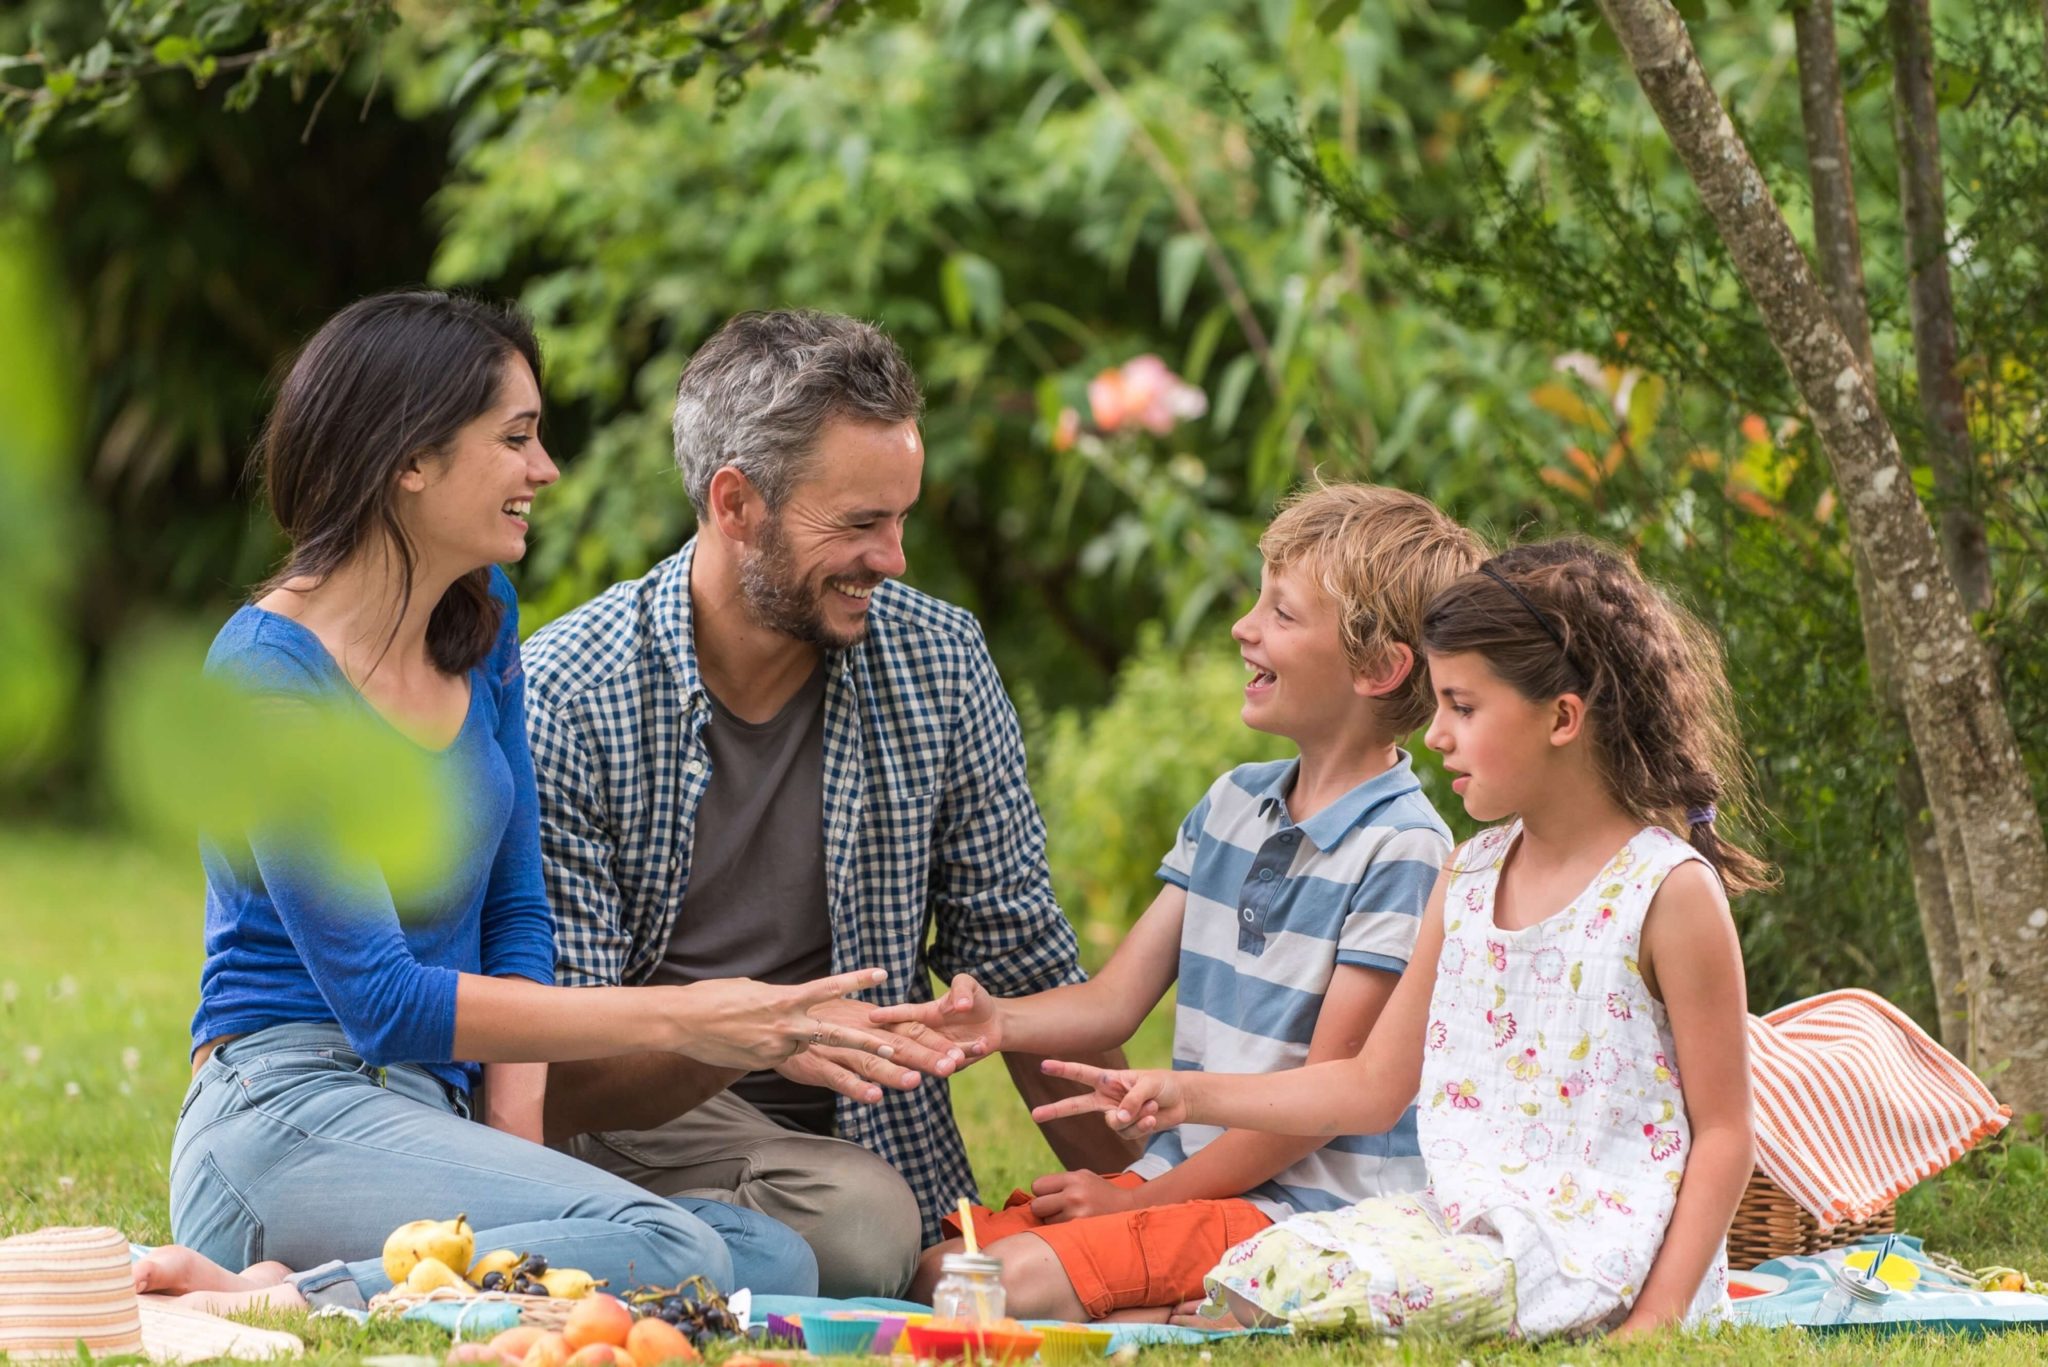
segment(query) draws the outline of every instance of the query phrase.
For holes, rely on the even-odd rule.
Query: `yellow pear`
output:
[[[467,1269],[467,1280],[480,1284],[483,1277],[493,1271],[508,1275],[521,1259],[521,1254],[511,1249],[498,1249],[480,1255]]]
[[[387,1238],[382,1253],[383,1269],[395,1284],[405,1281],[418,1262],[427,1258],[437,1259],[450,1269],[467,1268],[475,1257],[475,1236],[464,1215],[460,1214],[452,1220],[415,1220],[399,1227]]]
[[[540,1275],[539,1279],[550,1297],[560,1299],[579,1299],[588,1294],[596,1287],[606,1285],[605,1281],[595,1279],[586,1271],[570,1268],[553,1268]]]
[[[413,1293],[424,1294],[446,1287],[451,1287],[461,1290],[471,1289],[466,1281],[446,1263],[435,1257],[423,1257],[414,1265],[403,1284],[405,1290]]]

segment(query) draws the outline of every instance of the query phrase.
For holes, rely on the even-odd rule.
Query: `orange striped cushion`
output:
[[[1868,991],[1846,988],[1796,1002],[1748,1022],[1759,1168],[1816,1218],[1821,1227],[1868,1218],[1918,1181],[1947,1166],[1978,1141],[2004,1127],[2011,1114],[1971,1071],[1892,1004]]]

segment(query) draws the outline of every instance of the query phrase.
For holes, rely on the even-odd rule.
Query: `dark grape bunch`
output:
[[[548,1269],[548,1262],[544,1255],[526,1252],[509,1271],[493,1271],[483,1274],[479,1284],[482,1290],[546,1297],[550,1294],[539,1279]]]
[[[625,1300],[638,1316],[661,1319],[683,1333],[694,1346],[701,1346],[711,1341],[739,1336],[742,1328],[722,1296],[698,1275],[672,1287],[637,1287],[626,1293]]]

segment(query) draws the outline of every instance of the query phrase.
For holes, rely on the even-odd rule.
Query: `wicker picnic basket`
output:
[[[1772,1258],[1811,1254],[1852,1243],[1869,1235],[1892,1233],[1896,1226],[1896,1202],[1888,1202],[1870,1217],[1859,1221],[1845,1221],[1823,1230],[1814,1216],[1760,1170],[1755,1170],[1741,1198],[1728,1237],[1728,1266],[1745,1270]]]
[[[367,1306],[372,1318],[398,1318],[417,1306],[437,1302],[470,1304],[505,1303],[516,1307],[520,1324],[551,1330],[561,1330],[577,1302],[573,1300],[499,1292],[466,1291],[450,1286],[426,1293],[391,1290],[373,1297]]]

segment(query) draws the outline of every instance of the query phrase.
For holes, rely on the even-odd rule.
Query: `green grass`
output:
[[[156,852],[114,838],[50,831],[0,832],[0,1120],[0,1236],[53,1224],[112,1224],[143,1243],[169,1238],[165,1169],[176,1111],[187,1079],[186,1034],[199,968],[201,897],[196,858]],[[1819,1340],[1798,1331],[1744,1331],[1710,1338],[1678,1338],[1618,1349],[1599,1344],[1463,1349],[1440,1343],[1356,1341],[1293,1344],[1270,1339],[1215,1345],[1211,1363],[1284,1359],[1288,1367],[1369,1360],[1388,1363],[1539,1362],[1850,1364],[1882,1355],[1888,1363],[1998,1367],[2040,1360],[2039,1340],[2030,1333],[1967,1341],[1933,1335]],[[2026,1138],[1994,1145],[1939,1182],[1925,1184],[1902,1202],[1902,1225],[1970,1265],[2009,1264],[2048,1273],[2048,1165],[2037,1142]],[[998,1067],[972,1069],[955,1083],[956,1105],[988,1197],[997,1198],[1055,1165]],[[303,1334],[315,1364],[354,1364],[365,1355],[437,1351],[432,1330],[382,1325],[368,1331],[286,1316],[258,1321]],[[1164,1057],[1169,1021],[1158,1012],[1131,1052],[1142,1063]],[[1202,1356],[1191,1350],[1159,1349],[1147,1358],[1192,1367]]]

